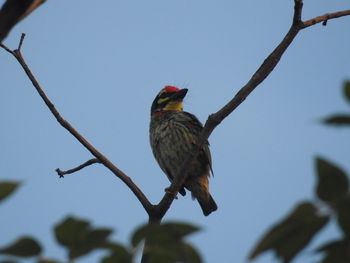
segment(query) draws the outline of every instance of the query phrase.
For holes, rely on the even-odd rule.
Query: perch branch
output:
[[[210,115],[207,120],[202,131],[200,139],[189,154],[178,175],[169,187],[169,192],[177,193],[185,181],[188,175],[187,174],[188,167],[198,154],[200,149],[207,140],[215,128],[230,114],[239,106],[260,83],[266,79],[278,63],[286,50],[290,45],[300,30],[317,23],[333,18],[349,15],[350,11],[345,11],[332,13],[302,22],[301,18],[302,14],[303,0],[294,0],[294,12],[292,24],[288,32],[280,43],[264,61],[251,78],[236,94],[228,103],[215,113]],[[160,221],[167,211],[174,199],[174,194],[165,193],[162,199],[157,206],[154,207],[153,212],[154,222]],[[312,24],[308,21],[317,21]]]
[[[25,34],[22,34],[18,49],[12,51],[4,45],[0,44],[3,48],[14,56],[20,64],[29,78],[42,99],[61,126],[68,130],[82,145],[106,167],[126,184],[135,195],[138,199],[146,211],[149,213],[153,207],[141,190],[134,183],[129,177],[120,170],[110,161],[94,147],[81,135],[71,126],[69,122],[63,119],[53,104],[43,91],[39,84],[27,65],[21,53],[21,48]]]
[[[343,16],[350,15],[350,10],[331,13],[308,20],[303,22],[301,18],[303,4],[303,0],[294,0],[294,12],[292,24],[288,32],[280,43],[264,61],[251,78],[237,93],[230,101],[219,110],[209,116],[202,131],[200,139],[189,154],[178,175],[169,187],[169,192],[176,194],[187,178],[187,171],[190,164],[194,159],[203,145],[217,126],[242,103],[259,84],[266,79],[278,63],[286,50],[292,42],[300,30],[320,22],[324,23],[330,19],[337,18]],[[163,217],[169,208],[174,199],[175,194],[166,193],[158,205],[153,206],[144,195],[140,189],[133,183],[131,179],[116,167],[104,156],[100,153],[81,136],[67,121],[62,118],[53,105],[42,90],[27,66],[21,54],[20,50],[24,36],[22,36],[18,49],[12,51],[2,44],[0,44],[5,50],[14,55],[23,68],[47,106],[60,124],[65,128],[80,142],[105,166],[109,169],[127,185],[133,192],[139,200],[149,215],[149,222],[160,222]]]
[[[60,178],[62,178],[67,174],[71,174],[84,168],[93,164],[97,163],[101,163],[99,159],[95,158],[93,158],[78,166],[74,168],[64,171],[63,171],[58,168],[57,167],[56,171]]]

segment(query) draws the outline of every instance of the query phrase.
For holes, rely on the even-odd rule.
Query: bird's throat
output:
[[[166,111],[182,111],[183,107],[182,105],[182,101],[172,101],[168,103],[167,103],[165,107],[161,110]]]

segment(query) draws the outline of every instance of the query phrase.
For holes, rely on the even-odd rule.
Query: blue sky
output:
[[[292,18],[293,1],[270,0],[266,1],[202,1],[196,0],[156,1],[74,1],[62,0],[47,2],[30,16],[15,27],[5,42],[11,48],[16,47],[21,33],[27,34],[22,51],[35,76],[62,115],[84,136],[133,180],[154,204],[159,201],[169,183],[153,158],[148,139],[149,112],[152,101],[162,87],[169,84],[189,88],[184,107],[204,122],[209,114],[218,110],[240,89],[287,32]],[[174,202],[165,219],[192,222],[202,227],[203,231],[189,239],[201,251],[206,262],[246,262],[247,253],[271,224],[282,218],[299,201],[313,199],[314,175],[313,159],[316,154],[323,156],[338,164],[350,173],[349,130],[326,127],[318,122],[321,118],[332,113],[349,111],[349,106],[341,96],[341,82],[350,76],[350,37],[349,32],[350,16],[330,21],[326,27],[317,25],[300,32],[272,74],[255,90],[252,95],[215,130],[210,139],[215,177],[210,180],[211,192],[219,207],[218,211],[205,218],[198,205],[187,196]],[[1,179],[22,181],[22,186],[12,198],[1,204],[1,229],[0,244],[8,243],[20,235],[27,234],[37,237],[45,246],[44,255],[64,260],[64,250],[54,242],[51,227],[69,214],[90,219],[95,226],[109,226],[117,229],[113,239],[126,243],[133,228],[147,221],[146,213],[128,188],[118,179],[102,166],[96,165],[59,180],[54,171],[58,167],[66,170],[92,157],[67,131],[60,127],[39,97],[15,59],[5,52],[0,50],[0,119],[2,124],[0,132]],[[350,8],[348,0],[311,0],[304,3],[303,19],[307,19],[326,13]],[[313,248],[325,240],[339,236],[337,227],[330,225],[312,244]],[[310,262],[315,258],[311,252],[303,252],[294,262]],[[271,253],[257,258],[256,263],[275,262]],[[95,262],[97,254],[76,261],[83,263]]]

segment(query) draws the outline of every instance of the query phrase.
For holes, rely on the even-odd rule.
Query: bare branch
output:
[[[311,25],[307,25],[308,21],[302,23],[301,16],[302,14],[303,0],[294,0],[294,12],[292,25],[286,35],[280,43],[266,59],[253,75],[246,85],[242,87],[230,101],[218,111],[216,113],[209,115],[201,134],[201,138],[193,148],[185,162],[169,188],[169,192],[177,193],[187,178],[187,171],[191,163],[198,154],[200,149],[207,140],[215,128],[230,114],[239,106],[260,83],[266,79],[278,63],[286,50],[299,32],[301,30],[306,27]],[[154,221],[160,221],[169,208],[174,199],[174,194],[166,193],[160,202],[153,211]],[[327,17],[318,17],[314,19],[318,23],[327,19],[334,18],[342,16],[349,15],[348,11],[341,12],[333,13],[327,15]]]
[[[86,149],[90,151],[92,155],[96,157],[99,161],[126,184],[135,195],[149,214],[153,207],[141,190],[137,186],[129,177],[120,170],[102,154],[95,148],[81,135],[71,126],[69,122],[63,119],[52,103],[46,95],[42,89],[34,76],[27,65],[19,49],[16,50],[12,51],[4,45],[1,45],[4,49],[15,57],[20,64],[31,81],[33,85],[47,106],[58,122],[74,136]],[[24,37],[22,34],[21,43]],[[20,42],[19,47],[22,47]]]
[[[323,22],[323,25],[326,25],[327,21],[333,19],[341,17],[350,15],[350,9],[348,10],[347,10],[331,13],[324,14],[324,15],[313,18],[304,22],[303,23],[302,28],[305,28],[314,25],[318,23]]]
[[[174,200],[175,195],[170,193],[177,193],[187,178],[187,169],[215,128],[244,101],[249,95],[260,83],[266,79],[278,63],[286,50],[300,31],[305,28],[321,22],[325,23],[330,19],[350,15],[350,10],[331,13],[302,22],[302,17],[303,0],[294,0],[294,12],[292,24],[288,32],[280,43],[264,61],[251,78],[237,93],[230,101],[214,114],[209,115],[202,131],[200,139],[193,148],[183,165],[178,175],[169,187],[169,191],[165,194],[159,204],[155,206],[151,204],[139,188],[133,183],[131,179],[115,166],[103,155],[99,152],[66,121],[61,117],[59,113],[40,87],[38,83],[26,64],[21,54],[20,50],[24,39],[24,34],[22,36],[17,50],[12,51],[4,45],[0,44],[5,50],[15,56],[15,57],[21,65],[41,97],[58,122],[66,129],[106,167],[110,170],[128,186],[139,200],[149,215],[149,223],[159,223]],[[80,170],[88,165],[82,164]],[[80,166],[71,170],[78,171]]]
[[[14,52],[6,46],[4,44],[0,43],[0,47],[1,47],[8,52],[13,55],[14,55]]]
[[[84,168],[93,164],[97,163],[101,163],[97,158],[93,158],[78,166],[74,168],[64,171],[63,171],[58,168],[55,170],[59,176],[59,178],[63,178],[65,174],[71,174]]]
[[[301,18],[302,14],[303,0],[294,0],[295,5],[294,6],[293,24],[293,25],[297,25],[301,23],[302,22]]]
[[[25,37],[25,33],[22,33],[21,36],[17,50],[20,51]]]

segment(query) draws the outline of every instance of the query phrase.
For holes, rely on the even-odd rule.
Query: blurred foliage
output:
[[[328,216],[319,216],[317,209],[311,202],[302,202],[296,206],[296,208],[284,219],[269,230],[258,243],[248,258],[253,259],[261,253],[271,249],[275,252],[278,257],[282,259],[283,262],[289,262],[299,251],[305,247],[319,230],[326,225],[329,220]]]
[[[319,263],[350,263],[350,203],[349,180],[347,175],[344,170],[337,165],[324,158],[317,156],[315,159],[316,182],[315,193],[316,197],[319,201],[316,202],[306,201],[299,203],[288,216],[273,226],[263,236],[250,253],[249,259],[254,259],[262,253],[269,250],[273,251],[280,260],[285,263],[291,262],[294,257],[303,249],[304,249],[320,230],[322,230],[329,220],[333,220],[338,226],[342,233],[342,237],[338,240],[332,241],[320,246],[315,253],[321,253],[323,257]],[[324,119],[324,123],[330,125],[350,125],[350,114],[336,114]],[[346,99],[350,104],[350,81],[345,81],[343,85],[343,93]]]
[[[280,260],[285,263],[291,262],[329,222],[333,221],[338,225],[342,235],[338,240],[333,240],[321,245],[314,251],[321,255],[320,263],[350,263],[350,202],[349,181],[346,172],[337,165],[322,157],[316,156],[315,161],[315,173],[316,177],[315,196],[318,201],[304,201],[296,205],[288,215],[270,228],[257,243],[249,255],[249,259],[254,259],[261,254],[267,251],[273,251]],[[100,259],[100,263],[132,263],[139,256],[143,247],[143,262],[152,263],[202,263],[201,254],[190,244],[186,240],[187,236],[201,230],[198,226],[179,222],[168,222],[160,224],[145,224],[135,229],[130,238],[130,243],[126,245],[109,240],[110,236],[114,230],[110,228],[94,228],[89,221],[69,216],[54,226],[54,234],[57,242],[67,250],[67,260],[70,262],[95,250],[103,250],[107,253]],[[5,247],[0,247],[0,263],[19,263],[22,258],[35,257],[36,263],[61,263],[53,259],[46,259],[41,256],[42,249],[40,244],[34,238],[26,236],[18,239]],[[0,182],[0,202],[4,200],[14,192],[19,187],[19,182]],[[334,115],[325,119],[324,123],[335,125],[347,125],[346,117],[350,119],[350,115]],[[346,81],[343,88],[345,98],[350,104],[350,82]]]
[[[0,248],[0,254],[4,254],[16,256],[21,257],[30,257],[34,256],[39,255],[42,249],[41,248],[40,244],[34,239],[30,237],[22,237],[17,240],[11,244],[6,247],[2,248]]]
[[[326,124],[330,125],[339,126],[350,126],[350,112],[345,114],[344,113],[340,114],[334,114],[328,117],[324,118],[323,122]],[[343,92],[345,99],[349,104],[350,102],[350,81],[348,80],[343,83]]]
[[[17,182],[7,182],[3,181],[5,182],[0,182],[0,202],[4,199],[14,191],[16,190],[19,185],[19,183]]]
[[[111,228],[94,228],[88,220],[81,219],[69,216],[54,226],[54,233],[56,241],[67,250],[68,261],[70,262],[95,250],[106,250],[106,255],[98,262],[105,263],[132,263],[135,258],[140,251],[138,248],[145,242],[147,243],[145,250],[148,256],[147,263],[200,263],[202,262],[199,252],[190,244],[185,241],[186,236],[199,231],[199,227],[186,223],[172,222],[168,222],[161,224],[150,225],[146,224],[140,226],[135,230],[130,239],[130,245],[124,245],[110,240],[109,238],[113,231]],[[4,247],[0,247],[0,263],[16,263],[21,262],[20,258],[36,257],[36,263],[60,263],[58,261],[41,257],[42,247],[34,238],[25,236]],[[4,199],[9,196],[19,184],[15,182],[0,182],[0,191]]]
[[[147,262],[156,263],[170,263],[175,262],[198,263],[202,262],[201,257],[194,247],[183,240],[188,235],[199,231],[199,227],[190,224],[175,222],[168,222],[160,225],[158,224],[154,224],[142,226],[136,229],[131,238],[131,242],[134,247],[138,246],[142,240],[146,240],[145,243],[144,252]]]
[[[92,228],[88,221],[75,218],[71,217],[68,217],[54,227],[54,231],[57,242],[68,250],[68,256],[70,260],[71,260],[84,255],[90,252],[95,249],[107,247],[108,245],[108,237],[113,231],[112,229],[104,228],[96,229]]]

